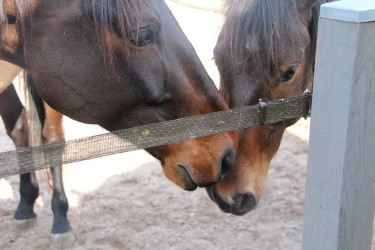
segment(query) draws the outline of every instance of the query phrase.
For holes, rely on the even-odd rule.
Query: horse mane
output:
[[[82,7],[88,20],[90,20],[95,28],[97,36],[97,40],[103,50],[103,55],[109,55],[112,62],[113,42],[111,38],[111,32],[115,32],[117,35],[127,41],[132,32],[138,33],[137,32],[142,21],[142,12],[145,8],[150,9],[146,0],[82,0]],[[21,36],[24,48],[25,56],[27,53],[27,44],[32,33],[31,28],[31,24],[33,13],[33,0],[24,0],[20,1],[12,0],[0,0],[0,48],[4,48],[4,43],[6,35],[6,26],[11,20],[15,22],[18,32]],[[11,5],[12,14],[6,13],[10,5]],[[59,4],[57,0],[56,2],[57,6]]]
[[[318,24],[320,13],[320,5],[326,3],[332,2],[338,0],[319,0],[316,2],[318,3],[314,5],[312,9],[312,19],[310,25],[310,30],[309,28],[310,35],[312,38],[312,39],[314,46],[314,51],[316,47],[316,46],[318,31]]]
[[[249,58],[256,61],[259,68],[259,70],[272,70],[269,68],[265,68],[264,65],[273,65],[277,64],[278,56],[283,44],[287,43],[293,46],[295,34],[300,31],[294,29],[298,11],[290,11],[298,9],[297,2],[290,0],[228,0],[225,6],[226,24],[229,25],[225,28],[229,34],[226,34],[226,38],[231,40],[227,43],[230,46],[226,48],[232,57],[239,64],[236,66],[244,66]],[[322,2],[328,2],[331,0],[322,0],[314,6],[313,14],[313,18],[309,28],[311,40],[315,45],[317,25],[319,15],[319,4]]]

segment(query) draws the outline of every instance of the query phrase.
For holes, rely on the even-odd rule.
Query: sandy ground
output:
[[[70,204],[69,217],[76,239],[73,249],[255,249],[301,249],[303,214],[303,206],[308,146],[309,121],[302,121],[287,130],[282,141],[281,147],[271,166],[267,188],[257,210],[241,217],[222,213],[216,205],[210,201],[203,188],[192,193],[181,190],[167,179],[163,174],[159,163],[142,150],[68,165],[64,169],[65,186]],[[43,173],[38,173],[41,187],[41,193],[35,208],[38,218],[32,228],[21,230],[13,224],[12,217],[19,200],[17,175],[0,180],[0,249],[49,249],[49,234],[52,222],[52,213],[50,209],[50,195]],[[220,14],[184,7],[170,1],[170,5],[214,80],[218,82],[217,72],[212,61],[212,51],[222,19]],[[80,124],[65,118],[66,138],[70,139],[104,132],[99,127]],[[7,137],[1,123],[0,128],[0,152],[13,149],[12,143]]]

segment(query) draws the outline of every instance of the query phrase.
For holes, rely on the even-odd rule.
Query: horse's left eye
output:
[[[282,72],[281,73],[279,77],[279,81],[282,83],[285,83],[291,81],[294,76],[297,70],[297,66],[291,66],[293,67],[289,67],[286,71]]]
[[[134,32],[131,38],[130,37],[130,41],[134,46],[141,47],[146,46],[146,45],[154,42],[154,36],[153,31],[148,27],[144,27],[146,28],[141,28],[138,32]]]

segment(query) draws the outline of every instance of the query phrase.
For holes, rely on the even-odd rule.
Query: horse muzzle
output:
[[[173,182],[185,190],[190,191],[194,191],[198,187],[208,187],[214,185],[223,179],[224,176],[231,170],[234,165],[235,157],[235,152],[233,148],[229,147],[223,152],[216,163],[207,165],[208,164],[185,164],[182,162],[176,162],[173,164],[167,164],[163,165],[163,170],[166,176]],[[212,169],[216,169],[213,172]]]

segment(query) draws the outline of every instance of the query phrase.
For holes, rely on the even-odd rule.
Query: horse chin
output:
[[[257,201],[254,196],[250,193],[246,192],[242,193],[238,193],[231,198],[232,202],[230,203],[227,202],[222,199],[217,192],[215,188],[216,187],[207,187],[206,190],[211,200],[218,205],[221,210],[226,213],[230,213],[234,215],[241,216],[253,210],[257,207]]]

